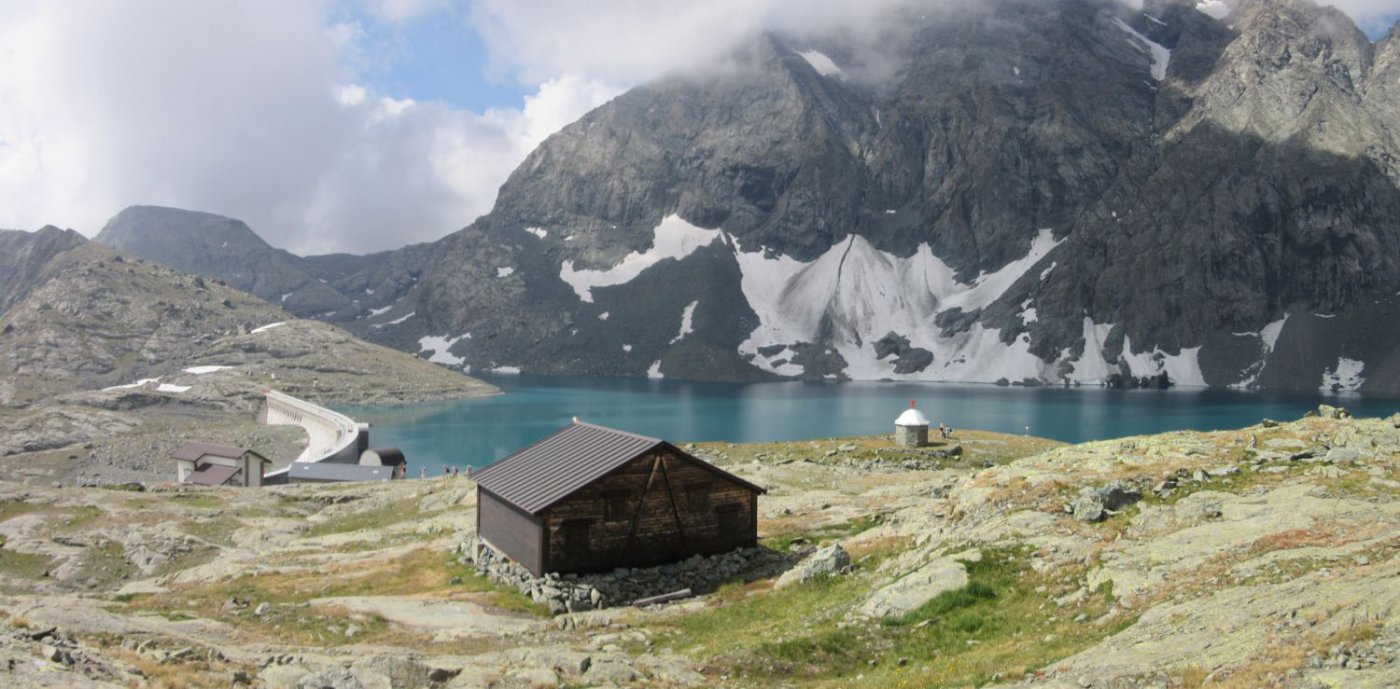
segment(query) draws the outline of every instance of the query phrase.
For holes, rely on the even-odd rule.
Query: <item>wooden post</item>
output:
[[[652,486],[654,479],[661,464],[661,458],[658,454],[654,459],[652,468],[643,491],[638,501],[638,505],[633,517],[630,525],[627,539],[625,543],[624,550],[630,550],[634,542],[635,533],[637,529],[642,511],[644,507],[645,498]]]
[[[688,598],[693,595],[692,590],[688,588],[674,592],[650,597],[639,599],[633,602],[634,607],[643,607],[649,605],[663,603]]]

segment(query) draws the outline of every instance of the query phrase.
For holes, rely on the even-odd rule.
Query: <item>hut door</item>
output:
[[[571,520],[565,522],[562,527],[564,539],[564,548],[566,556],[570,561],[576,561],[587,556],[589,552],[589,532],[590,522],[586,520]]]

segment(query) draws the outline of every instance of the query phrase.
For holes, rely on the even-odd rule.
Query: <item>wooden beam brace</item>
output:
[[[635,534],[638,527],[641,514],[645,503],[645,499],[651,488],[661,463],[661,458],[659,455],[654,458],[653,464],[643,491],[638,500],[638,505],[630,524],[627,539],[625,543],[624,550],[630,551],[634,543]]]
[[[671,504],[673,514],[683,550],[688,552],[689,550],[686,540],[684,525],[680,514],[675,495],[669,476],[666,459],[663,454],[661,461],[661,470]]]

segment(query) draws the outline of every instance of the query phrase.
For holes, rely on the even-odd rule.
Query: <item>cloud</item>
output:
[[[936,0],[932,3],[913,0],[868,0],[857,3],[846,0],[711,0],[705,3],[688,0],[612,0],[605,2],[562,3],[551,0],[479,0],[472,5],[469,18],[490,49],[495,69],[531,81],[562,73],[584,74],[613,83],[635,84],[727,54],[739,43],[769,29],[802,34],[838,29],[852,35],[871,31],[891,11],[919,6],[946,5],[967,0]]]
[[[980,0],[865,0],[602,0],[582,4],[542,0],[242,0],[191,3],[183,0],[8,0],[0,3],[0,227],[31,229],[50,222],[93,234],[117,211],[130,204],[162,204],[221,213],[245,220],[273,244],[300,252],[380,250],[441,237],[489,211],[501,183],[538,142],[627,87],[725,55],[740,42],[770,28],[802,35],[838,28],[845,37],[869,38],[889,12],[975,4]],[[532,94],[517,106],[472,112],[434,101],[393,98],[376,90],[372,77],[397,56],[377,54],[370,34],[408,22],[447,22],[485,41],[496,76],[523,82]],[[1335,4],[1363,22],[1393,15],[1400,0],[1333,0]],[[443,65],[444,69],[481,69],[480,65]],[[414,47],[390,41],[393,51]]]
[[[1393,25],[1400,14],[1400,0],[1321,0],[1320,4],[1332,5],[1346,13],[1356,22],[1358,26],[1372,35],[1382,34]]]
[[[380,250],[438,238],[489,211],[499,186],[518,162],[546,136],[616,94],[618,89],[579,75],[545,79],[520,108],[472,113],[437,103],[388,98],[357,82],[352,68],[356,27],[330,23],[328,7],[312,2],[189,3],[176,0],[57,3],[19,1],[0,4],[0,226],[31,229],[50,222],[93,234],[120,208],[141,202],[218,212],[245,220],[273,244],[301,252]]]

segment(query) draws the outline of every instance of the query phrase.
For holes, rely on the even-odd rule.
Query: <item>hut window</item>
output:
[[[707,483],[696,483],[685,486],[686,500],[688,511],[693,514],[706,512],[709,507],[709,498],[711,490],[711,484]]]
[[[590,548],[589,537],[590,522],[586,520],[571,520],[563,523],[562,529],[564,540],[564,549],[566,556],[571,559],[575,559],[587,556]]]
[[[628,517],[627,512],[629,492],[625,491],[611,491],[601,494],[604,502],[605,521],[625,521]]]
[[[740,513],[740,506],[736,504],[727,504],[716,507],[716,511],[718,518],[718,525],[722,535],[739,531]]]

